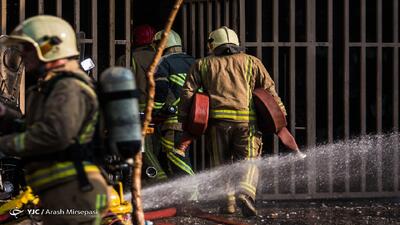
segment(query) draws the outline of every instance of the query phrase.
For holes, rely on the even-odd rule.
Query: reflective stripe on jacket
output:
[[[209,56],[196,61],[187,76],[186,81],[182,89],[181,100],[179,107],[179,116],[181,121],[185,121],[191,106],[193,95],[202,89],[210,96],[210,118],[221,120],[237,122],[247,122],[255,120],[255,115],[252,97],[252,91],[256,88],[263,88],[269,92],[280,106],[285,115],[286,111],[276,92],[274,82],[260,60],[253,56],[242,53],[219,56]]]

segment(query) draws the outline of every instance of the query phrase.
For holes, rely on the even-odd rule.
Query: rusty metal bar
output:
[[[289,47],[293,45],[293,46],[300,47],[306,47],[310,46],[310,43],[304,42],[296,42],[293,44],[290,42],[276,42],[278,43],[272,42],[262,42],[261,45],[261,47],[272,47],[276,46],[283,47]],[[311,45],[318,47],[327,47],[330,45],[326,42],[315,42]],[[259,43],[255,42],[245,42],[246,46],[251,47],[256,47],[260,45]],[[389,45],[388,43],[386,44],[385,42],[385,45]],[[391,45],[393,45],[392,43]]]
[[[183,46],[185,51],[187,51],[188,47],[188,39],[187,22],[187,4],[183,4],[182,7],[182,28]]]
[[[97,16],[98,9],[97,0],[92,0],[92,42],[92,58],[94,62],[94,63],[98,63],[98,39]],[[93,70],[93,76],[97,81],[97,69],[96,66]]]
[[[221,26],[221,2],[219,1],[215,1],[216,7],[216,12],[215,19],[216,17],[215,24],[216,28],[222,27]]]
[[[379,45],[377,51],[378,51],[377,56],[377,133],[380,134],[382,133],[382,45],[381,47],[382,41],[382,1],[377,1],[377,37]],[[377,169],[377,173],[378,191],[381,192],[383,187],[382,178],[382,151],[383,151],[382,146],[382,138],[378,136],[378,145],[377,162],[378,164]]]
[[[245,0],[239,0],[239,16],[240,22],[239,24],[240,28],[239,27],[240,33],[240,40],[242,44],[243,48],[244,47],[248,46],[246,45],[245,32],[246,28],[245,17]]]
[[[296,137],[296,92],[296,68],[295,45],[294,47],[295,41],[295,4],[296,0],[290,0],[290,40],[291,44],[290,49],[290,60],[289,87],[290,91],[289,96],[290,108],[289,106],[290,124],[290,130],[293,136]],[[295,173],[295,165],[293,161],[291,164],[291,171],[290,188],[291,194],[295,194],[295,178],[296,180]]]
[[[1,0],[1,18],[0,16],[1,20],[1,34],[5,34],[8,32],[6,31],[7,25],[7,0]]]
[[[224,11],[225,9],[224,24],[225,26],[230,27],[230,1],[232,0],[225,0],[225,4]]]
[[[109,0],[109,66],[114,66],[115,64],[115,0]]]
[[[44,0],[38,0],[38,14],[44,14]]]
[[[361,59],[360,78],[361,76],[360,85],[360,116],[361,132],[361,136],[366,135],[366,45],[365,47],[366,41],[366,0],[361,0],[361,55]],[[364,192],[366,191],[366,155],[362,153],[361,158],[361,191]]]
[[[78,32],[80,31],[80,0],[74,0],[74,19],[75,31]]]
[[[62,17],[62,0],[56,0],[56,14],[58,17]]]
[[[19,21],[21,22],[25,20],[26,15],[25,11],[26,5],[26,0],[19,0]]]
[[[308,0],[307,3],[307,40],[310,45],[307,48],[307,70],[306,93],[306,97],[307,127],[307,145],[311,147],[315,145],[316,131],[316,124],[315,120],[316,116],[316,109],[315,105],[316,99],[315,95],[316,93],[316,87],[315,83],[316,77],[316,47],[311,43],[315,43],[315,16],[316,12],[315,1],[317,0]],[[312,156],[308,161],[308,193],[313,195],[316,191],[316,175],[315,168],[316,170],[315,156]]]
[[[393,51],[393,128],[396,133],[399,129],[399,89],[398,91],[399,85],[399,64],[398,66],[399,58],[399,52],[398,48],[394,48]],[[398,24],[398,18],[399,20],[398,11],[398,6],[399,8],[398,0],[393,0],[393,42],[399,42],[398,31],[399,33]],[[393,168],[394,180],[394,190],[397,191],[399,190],[399,151],[394,151],[394,164]],[[397,141],[394,143],[398,144],[396,149],[399,149],[399,142],[397,137]]]
[[[195,32],[196,26],[196,3],[192,3],[189,5],[190,17],[190,30],[191,48],[192,46],[191,53],[194,58],[195,57],[197,56],[196,51],[196,36]]]
[[[130,68],[131,62],[131,50],[132,46],[131,29],[131,0],[125,0],[125,37],[126,41],[125,48],[125,64],[127,68]]]
[[[205,49],[204,30],[204,22],[200,20],[203,18],[204,18],[204,3],[202,2],[200,2],[198,6],[199,8],[199,16],[198,18],[200,19],[199,24],[199,40],[200,52],[200,57],[204,57],[205,53]]]
[[[328,41],[329,45],[328,50],[328,76],[327,83],[328,93],[327,97],[328,109],[328,143],[333,143],[333,98],[334,94],[333,87],[333,0],[328,0]],[[333,164],[332,160],[328,160],[328,178],[329,176],[328,185],[329,193],[333,193]]]

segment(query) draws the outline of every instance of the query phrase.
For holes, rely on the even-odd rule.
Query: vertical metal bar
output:
[[[212,16],[212,2],[208,1],[207,2],[207,7],[206,14],[208,19],[207,20],[207,35],[211,32],[213,28],[212,23],[213,25]]]
[[[257,57],[261,59],[262,61],[262,0],[257,0],[256,3],[256,40],[257,44],[256,53]],[[274,15],[275,15],[275,10],[273,11]],[[275,72],[275,67],[274,70]]]
[[[231,23],[232,29],[236,31],[237,33],[238,29],[238,0],[233,0],[232,5],[232,19]]]
[[[75,31],[78,32],[80,31],[80,0],[74,0],[74,17]]]
[[[378,47],[377,52],[378,50],[377,59],[377,113],[377,132],[379,135],[382,131],[382,1],[377,1],[377,31]],[[381,192],[383,187],[382,178],[382,140],[379,136],[378,141],[378,152],[377,156],[378,168],[377,166],[378,191]]]
[[[398,81],[399,83],[398,71],[399,73],[398,60],[399,56],[397,47],[394,47],[393,50],[393,103],[393,127],[394,131],[398,131],[399,127],[399,89],[398,91],[399,86]],[[393,0],[393,42],[397,44],[399,40],[398,35],[399,30],[398,25],[398,18],[399,20],[398,11],[398,6],[399,8],[398,0]]]
[[[206,144],[205,139],[205,135],[202,135],[201,138],[201,144],[202,148],[201,155],[201,169],[204,170],[206,166],[206,153],[205,148]]]
[[[202,2],[200,2],[198,3],[199,11],[199,31],[199,44],[200,48],[199,51],[200,57],[204,57],[205,53],[205,47],[204,42],[205,44],[204,35],[204,4],[206,3]]]
[[[347,140],[349,139],[349,112],[350,114],[349,105],[349,72],[350,74],[349,65],[349,31],[350,33],[349,26],[349,0],[345,0],[344,3],[345,18],[344,19],[344,39],[345,43],[344,56],[344,81],[343,85],[344,93],[344,100],[343,98],[344,106],[344,139]],[[350,187],[350,183],[349,158],[349,149],[345,148],[345,191],[349,193]]]
[[[328,90],[328,100],[327,98],[328,106],[328,143],[332,143],[333,141],[333,85],[333,0],[328,0],[328,45],[329,43],[328,50],[328,80],[327,78],[328,86],[327,84]],[[329,193],[333,193],[333,165],[332,156],[328,161],[328,174],[329,178],[328,183]]]
[[[110,66],[114,66],[115,64],[115,0],[109,0],[109,64]]]
[[[275,83],[276,91],[279,92],[279,37],[279,0],[274,0],[273,3],[273,40],[274,44],[273,51],[273,79]],[[258,5],[256,6],[257,8],[257,23],[261,23],[259,25],[259,29],[256,33],[260,32],[259,37],[257,34],[257,41],[260,46],[257,49],[257,54],[259,51],[261,55],[261,53],[262,47],[261,49],[262,39],[262,7],[261,0],[260,0]],[[278,154],[279,152],[279,143],[278,139],[276,135],[274,135],[273,146],[273,150],[274,154]]]
[[[289,99],[290,105],[290,131],[295,138],[296,132],[296,103],[296,71],[295,42],[295,4],[296,0],[290,0],[290,56],[290,74],[289,83],[290,95]],[[295,194],[296,179],[295,172],[295,165],[293,161],[291,164],[291,176],[290,189],[292,194]]]
[[[131,39],[132,41],[131,34],[131,0],[125,0],[125,38],[126,42],[125,49],[125,64],[127,68],[130,68],[131,60],[131,48],[132,44]]]
[[[195,30],[196,32],[196,3],[190,3],[189,9],[190,11],[190,28],[191,46],[191,55],[194,57],[196,57],[196,35]]]
[[[7,0],[1,0],[1,34],[5,34],[8,32],[6,31],[7,25]]]
[[[26,0],[20,0],[19,3],[19,21],[21,22],[25,20],[26,15],[25,10],[26,4]]]
[[[316,92],[315,80],[316,78],[315,70],[316,62],[315,31],[315,9],[316,11],[315,2],[317,0],[307,0],[307,39],[308,43],[307,50],[307,63],[306,100],[307,104],[306,108],[307,112],[307,142],[308,146],[315,146],[316,129],[316,125],[315,121],[316,115],[316,108],[315,104],[316,100],[315,96]],[[311,195],[315,194],[316,190],[316,182],[315,167],[316,169],[315,160],[315,156],[314,156],[308,160],[308,193]]]
[[[245,46],[246,48],[245,42],[246,44],[245,35],[246,26],[245,19],[245,0],[239,0],[239,8],[240,30],[240,40],[244,48]]]
[[[232,0],[225,0],[225,8],[224,6],[225,11],[224,24],[225,26],[230,27],[230,1]]]
[[[295,130],[296,123],[296,119],[295,121],[296,115],[296,103],[295,105],[296,95],[295,91],[296,89],[296,81],[295,83],[296,75],[296,69],[295,65],[296,60],[295,53],[295,6],[295,0],[290,0],[290,84],[289,82],[290,88],[290,121],[290,130],[293,136],[295,137],[296,133],[296,128]]]
[[[56,0],[56,14],[58,17],[62,17],[62,0]]]
[[[188,40],[187,23],[187,5],[186,3],[182,5],[182,28],[183,44],[184,50],[187,51],[188,47]]]
[[[98,63],[98,38],[97,17],[98,13],[97,8],[98,10],[97,0],[92,0],[92,58],[94,62],[94,63]],[[97,81],[97,68],[94,68],[93,71],[93,76]]]
[[[277,91],[279,90],[279,54],[278,39],[279,31],[278,33],[279,17],[279,8],[278,0],[273,0],[273,39],[274,43],[273,52],[273,74],[272,79],[274,80]],[[257,35],[256,39],[257,43],[257,57],[262,58],[262,0],[257,0],[256,5],[256,31]],[[273,171],[274,177],[273,181],[274,185],[274,193],[279,194],[279,168],[274,168]],[[278,155],[279,151],[279,143],[277,138],[274,134],[273,141],[273,153]]]
[[[44,14],[44,0],[38,0],[38,14]]]
[[[396,46],[393,50],[394,57],[393,58],[393,128],[395,132],[398,132],[399,128],[399,89],[398,91],[399,85],[399,64],[398,66],[399,58],[399,52]],[[394,152],[394,164],[393,168],[394,180],[394,190],[396,193],[399,189],[399,150],[398,152],[399,146],[399,142],[397,138],[396,145],[397,145]],[[399,30],[398,27],[398,6],[399,8],[398,0],[393,0],[393,42],[397,44],[399,40],[398,35]]]
[[[216,14],[215,18],[216,18],[215,24],[216,28],[222,27],[221,26],[221,1],[217,0],[216,2],[215,0],[216,8]]]
[[[19,97],[19,106],[22,113],[23,114],[25,114],[25,75],[25,71],[24,69],[21,75],[21,79]],[[20,0],[19,3],[19,20],[21,23],[24,19],[25,21],[25,2],[26,4],[25,0]]]
[[[360,74],[361,78],[360,82],[360,114],[361,134],[362,136],[366,135],[366,0],[361,0],[361,57],[361,63]],[[364,192],[366,191],[366,155],[362,153],[361,158],[361,191]]]

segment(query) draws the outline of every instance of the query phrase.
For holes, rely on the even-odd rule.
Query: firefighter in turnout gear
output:
[[[191,167],[190,160],[188,152],[180,151],[174,148],[175,144],[179,141],[183,133],[182,124],[178,122],[177,115],[177,107],[180,100],[180,96],[186,77],[187,73],[194,62],[194,58],[188,55],[182,51],[182,44],[180,36],[175,31],[171,30],[167,42],[164,52],[164,55],[161,59],[155,74],[156,90],[154,108],[154,117],[163,119],[159,126],[159,131],[161,134],[161,141],[163,152],[160,156],[160,162],[165,169],[168,175],[193,175],[194,173]],[[159,31],[154,38],[154,43],[156,46],[161,39],[163,31]]]
[[[148,93],[148,81],[146,73],[155,55],[155,51],[153,45],[153,39],[156,32],[154,28],[149,25],[140,25],[133,30],[133,42],[134,48],[132,52],[132,71],[135,77],[136,84],[139,91],[139,102],[140,112],[144,113],[146,105],[146,101]],[[154,168],[156,172],[153,178],[157,181],[163,180],[167,178],[165,171],[162,168],[157,157],[160,153],[161,149],[161,145],[159,139],[156,134],[150,134],[145,136],[144,145],[144,163],[143,168],[145,171],[141,174],[147,174],[146,171],[150,168]],[[117,65],[125,66],[125,54],[117,60]],[[143,180],[147,181],[148,179]]]
[[[26,131],[19,133],[15,133],[0,137],[0,151],[6,155],[17,156],[21,157],[25,164],[26,177],[27,183],[39,197],[43,208],[49,212],[66,212],[57,215],[43,214],[43,224],[55,225],[60,224],[99,224],[100,216],[107,206],[107,185],[98,167],[85,159],[87,145],[92,139],[98,114],[98,100],[89,76],[81,70],[78,62],[75,58],[79,56],[74,29],[67,22],[57,17],[42,15],[29,18],[18,26],[2,44],[15,46],[21,50],[26,69],[26,76],[36,76],[38,84],[28,90],[26,102]],[[90,213],[90,215],[67,215],[67,211],[71,209]]]
[[[226,27],[222,27],[210,33],[208,41],[208,47],[213,52],[210,56],[197,60],[188,75],[183,88],[179,109],[180,121],[186,121],[194,94],[199,91],[203,91],[209,95],[210,101],[209,123],[207,133],[208,146],[210,146],[212,159],[214,166],[230,163],[233,161],[246,160],[242,171],[233,178],[227,178],[227,207],[224,211],[234,213],[236,209],[236,203],[242,210],[243,216],[253,216],[257,214],[255,206],[256,191],[259,175],[258,167],[252,161],[260,156],[262,148],[261,134],[257,130],[255,113],[252,98],[252,91],[256,88],[263,88],[273,95],[276,101],[286,115],[285,109],[275,90],[274,83],[261,61],[255,57],[242,52],[237,35],[234,31]]]

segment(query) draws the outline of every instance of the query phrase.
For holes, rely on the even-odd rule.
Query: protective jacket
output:
[[[45,188],[51,187],[69,180],[73,180],[76,174],[75,168],[72,162],[67,160],[55,160],[49,156],[62,152],[71,146],[76,144],[83,145],[89,143],[92,139],[95,129],[95,125],[97,121],[98,109],[98,103],[96,94],[91,84],[90,78],[80,69],[77,61],[69,61],[67,64],[54,70],[48,71],[43,80],[35,86],[28,90],[26,102],[26,131],[0,137],[0,142],[1,150],[7,154],[19,156],[27,160],[26,170],[27,182],[37,193],[41,190]],[[87,172],[99,172],[98,167],[88,162],[84,162],[84,170]],[[72,74],[80,79],[72,78],[64,78],[54,82],[58,78],[67,74]]]
[[[186,76],[191,66],[195,61],[193,57],[188,55],[184,53],[172,53],[162,57],[159,64],[155,77],[156,86],[156,90],[154,110],[155,116],[159,115],[163,117],[167,117],[167,121],[164,121],[162,128],[163,130],[167,129],[180,130],[182,129],[180,124],[177,119],[177,106],[180,100],[180,96],[182,91],[182,88],[185,82]]]
[[[137,47],[132,53],[132,70],[136,80],[136,84],[138,89],[139,89],[140,93],[139,99],[140,111],[143,112],[145,107],[148,90],[148,86],[147,77],[146,73],[155,55],[155,52],[153,48],[149,46],[140,46],[142,47]]]
[[[286,110],[281,100],[275,90],[275,85],[269,74],[259,59],[250,55],[243,53],[218,56],[213,55],[197,60],[187,77],[182,90],[181,101],[179,108],[180,120],[185,121],[188,112],[190,111],[191,101],[194,94],[199,91],[205,91],[210,97],[210,118],[220,120],[236,122],[243,122],[256,121],[252,98],[252,91],[256,88],[263,88],[269,92],[274,98],[286,116]]]

